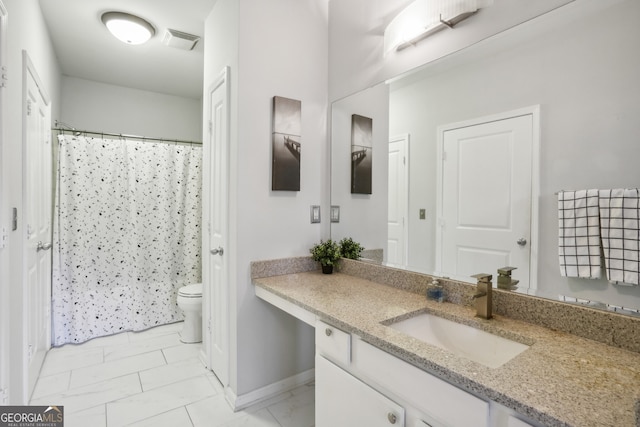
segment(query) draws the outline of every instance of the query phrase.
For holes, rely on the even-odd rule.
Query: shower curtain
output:
[[[176,304],[177,292],[181,286],[201,281],[201,192],[202,148],[198,146],[120,139],[95,138],[83,136],[60,135],[56,200],[54,220],[54,235],[52,300],[54,345],[83,342],[92,338],[130,330],[136,331],[181,320],[182,316]]]

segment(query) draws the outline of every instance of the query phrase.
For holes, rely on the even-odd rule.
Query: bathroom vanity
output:
[[[312,269],[305,258],[252,263],[252,276],[257,296],[314,327],[316,336],[316,426],[479,426],[496,427],[549,426],[639,426],[636,408],[640,399],[640,357],[635,342],[622,343],[623,337],[638,337],[640,319],[617,318],[615,314],[601,313],[588,318],[583,308],[495,290],[494,318],[487,320],[476,317],[472,299],[475,286],[451,281],[445,284],[448,302],[440,303],[426,299],[424,292],[429,276],[344,260],[342,273],[324,275]],[[442,343],[432,343],[430,337],[421,335],[425,328],[449,330],[449,326],[427,325],[428,319],[444,319],[460,325],[460,331],[444,334]],[[511,349],[489,342],[495,337],[522,346],[513,354],[494,361],[490,346],[499,357]],[[459,348],[456,342],[469,342],[468,329],[487,333],[474,344],[478,350]],[[604,343],[602,332],[614,333],[619,342]],[[509,303],[514,316],[507,318],[499,305]],[[526,312],[537,313],[540,318],[518,319]],[[547,319],[553,329],[539,325],[541,319]],[[564,331],[580,327],[580,336]],[[477,358],[483,351],[488,359]]]

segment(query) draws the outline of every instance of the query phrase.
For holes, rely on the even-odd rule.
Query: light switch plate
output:
[[[335,223],[339,223],[340,221],[340,206],[334,205],[331,206],[330,215],[330,222]]]
[[[321,221],[321,213],[320,206],[316,205],[312,205],[310,211],[310,217],[311,223],[320,223]]]

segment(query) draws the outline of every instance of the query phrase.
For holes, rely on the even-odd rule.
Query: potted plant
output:
[[[364,247],[357,242],[352,239],[353,238],[347,237],[349,238],[343,238],[339,243],[342,257],[356,260],[360,258],[361,254],[364,249]]]
[[[335,241],[329,239],[326,241],[322,241],[318,244],[315,244],[310,250],[313,260],[320,262],[324,274],[331,274],[333,270],[333,266],[341,256],[340,247]]]

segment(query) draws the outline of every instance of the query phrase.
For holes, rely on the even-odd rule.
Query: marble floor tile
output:
[[[41,370],[40,375],[45,376],[72,370],[73,369],[100,364],[104,361],[103,348],[90,348],[78,347],[74,349],[65,349],[62,347],[51,349],[47,354]]]
[[[107,403],[107,417],[110,427],[124,426],[192,403],[207,397],[215,395],[216,391],[206,377],[197,377],[165,386]]]
[[[133,343],[146,340],[160,336],[167,335],[174,333],[180,332],[182,329],[183,322],[178,322],[170,324],[163,325],[151,328],[141,331],[130,331],[123,335],[127,336],[129,341]]]
[[[65,406],[64,425],[66,427],[107,427],[106,418],[105,405],[100,405],[98,406],[74,413],[67,413],[67,409]]]
[[[314,386],[313,382],[271,398],[235,413],[226,400],[223,387],[215,374],[204,367],[199,357],[200,344],[184,344],[179,341],[179,332],[182,328],[182,322],[138,332],[127,332],[117,335],[97,338],[79,345],[67,345],[55,348],[49,352],[34,391],[30,404],[35,405],[59,404],[65,407],[65,427],[118,427],[122,426],[155,427],[240,427],[297,427],[314,426]]]
[[[313,427],[315,423],[315,391],[313,387],[307,387],[305,391],[296,390],[296,393],[292,393],[292,397],[284,401],[272,405],[268,407],[269,412],[271,413],[282,427]]]
[[[212,427],[220,425],[226,422],[234,420],[243,415],[241,412],[234,413],[222,394],[219,394],[214,396],[201,400],[186,406],[186,408],[195,427]]]
[[[70,388],[80,387],[118,377],[128,374],[135,373],[144,369],[153,368],[159,366],[166,365],[165,359],[160,349],[152,352],[146,353],[109,361],[99,364],[73,370],[71,374]]]
[[[192,427],[193,425],[184,406],[178,408],[146,419],[129,424],[129,426],[136,427]]]
[[[248,412],[244,414],[236,419],[215,427],[280,427],[280,424],[266,408],[255,412]]]
[[[157,350],[159,350],[173,346],[181,345],[178,333],[174,332],[170,334],[155,336],[146,340],[142,340],[131,343],[125,346],[110,346],[104,348],[104,360],[107,361],[119,359]]]
[[[31,397],[31,399],[36,399],[36,398],[60,393],[67,390],[69,387],[71,371],[66,371],[61,373],[45,376],[40,376],[38,379]]]
[[[146,391],[190,378],[201,376],[207,377],[209,372],[198,358],[192,358],[156,367],[149,366],[150,369],[140,370],[139,374],[143,390]],[[215,391],[219,392],[222,390],[222,386],[218,386]],[[211,384],[215,387],[215,382]]]
[[[116,334],[102,337],[98,337],[85,342],[74,346],[81,346],[84,348],[88,348],[103,347],[113,345],[125,345],[129,343],[129,336],[125,333],[120,333]],[[60,348],[65,348],[70,345],[66,345]]]
[[[202,349],[202,345],[198,343],[194,344],[186,344],[182,343],[184,344],[166,348],[162,350],[168,363],[172,363],[183,360],[193,358],[198,358]]]
[[[64,392],[31,400],[31,405],[63,405],[66,414],[82,411],[86,409],[142,392],[138,374],[137,373],[69,390]]]

